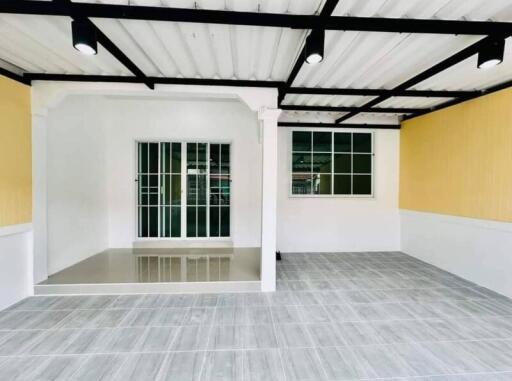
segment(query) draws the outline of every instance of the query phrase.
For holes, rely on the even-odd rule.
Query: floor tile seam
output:
[[[273,309],[269,309],[270,311],[270,315],[273,328],[273,332],[275,336],[277,348],[277,351],[281,367],[282,375],[286,381],[287,377],[284,360],[279,345],[279,339],[276,325],[272,310]],[[265,296],[265,297],[268,301],[269,297],[270,296],[266,295]]]

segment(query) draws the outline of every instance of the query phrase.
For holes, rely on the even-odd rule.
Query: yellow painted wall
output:
[[[32,221],[32,185],[31,162],[31,116],[30,87],[4,77],[0,75],[0,226],[28,223]]]
[[[401,129],[400,168],[400,208],[405,209],[491,220],[512,222],[512,90],[508,89],[404,122]]]

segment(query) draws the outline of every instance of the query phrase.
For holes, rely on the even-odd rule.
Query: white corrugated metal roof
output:
[[[93,19],[94,23],[148,76],[265,80],[286,81],[308,31],[290,29],[131,20]],[[326,31],[325,61],[315,66],[304,65],[294,82],[293,86],[340,88],[392,88],[483,37],[466,36]],[[4,61],[16,66],[20,72],[67,74],[132,75],[127,69],[101,47],[98,56],[87,57],[80,54],[71,47],[70,17],[33,16],[0,14],[0,64]],[[464,20],[479,20],[512,21],[512,0],[341,0],[333,15]],[[86,2],[275,13],[316,14],[321,8],[324,0],[102,0]],[[506,47],[505,61],[498,67],[485,71],[476,69],[476,57],[469,59],[438,75],[417,85],[412,89],[459,90],[479,89],[512,79],[512,41]],[[359,106],[373,98],[365,97],[290,94],[286,96],[284,104],[344,106]],[[431,107],[447,99],[396,97],[381,103],[380,107]],[[333,119],[343,114],[285,112],[281,118],[314,118],[319,115]],[[397,117],[378,115],[380,119]]]

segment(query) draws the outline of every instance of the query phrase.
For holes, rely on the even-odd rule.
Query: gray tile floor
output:
[[[512,380],[512,301],[403,254],[387,253],[289,254],[278,265],[278,293],[264,294],[150,295],[34,297],[26,299],[0,314],[0,380],[240,380],[354,380],[365,379],[463,381]]]

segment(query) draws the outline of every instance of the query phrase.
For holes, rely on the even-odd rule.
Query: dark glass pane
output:
[[[223,188],[229,188],[230,186],[230,177],[225,175],[222,175],[220,179],[220,187]]]
[[[220,204],[223,205],[229,205],[230,203],[230,188],[223,188],[221,189],[220,200]]]
[[[172,205],[180,205],[181,203],[181,175],[172,175],[171,188],[171,201]]]
[[[139,205],[147,205],[148,203],[148,196],[147,191],[148,193],[148,175],[139,175],[138,178],[138,199]]]
[[[187,237],[195,237],[197,236],[196,227],[196,207],[189,207],[191,206],[187,207]]]
[[[206,205],[207,201],[207,176],[205,175],[198,175],[197,177],[196,175],[197,183],[198,196],[197,199],[197,205]]]
[[[231,236],[230,235],[230,208],[228,207],[222,207],[220,208],[221,214],[221,219],[220,236],[225,237]]]
[[[292,174],[292,194],[297,195],[306,195],[312,193],[312,181],[311,174]]]
[[[331,174],[314,174],[313,177],[314,187],[313,192],[314,194],[325,195],[331,194],[331,178],[332,178]]]
[[[337,152],[352,152],[352,134],[350,133],[334,133],[334,151]]]
[[[351,194],[351,176],[349,175],[334,175],[334,194]]]
[[[139,210],[139,219],[140,233],[140,237],[148,237],[149,232],[148,227],[148,208],[146,207],[140,207]]]
[[[228,144],[222,144],[221,147],[221,173],[225,174],[229,174],[230,172],[230,145]]]
[[[294,131],[292,135],[293,135],[292,140],[293,140],[292,149],[294,151],[303,151],[310,152],[312,149],[312,133],[310,132]]]
[[[313,135],[313,151],[316,152],[331,152],[332,150],[332,133],[328,132],[314,132]]]
[[[172,143],[172,165],[171,167],[172,173],[181,173],[181,143]]]
[[[148,194],[149,198],[148,203],[150,205],[158,205],[159,199],[158,175],[149,175],[149,181]]]
[[[147,173],[148,171],[148,144],[146,143],[139,143],[139,173]]]
[[[210,178],[210,188],[215,189],[215,191],[217,191],[216,188],[219,188],[220,184],[220,176],[218,175],[211,175]]]
[[[369,133],[354,133],[353,136],[353,152],[358,152],[371,153],[371,134]]]
[[[220,145],[218,144],[211,144],[210,147],[210,173],[215,174],[220,173]]]
[[[197,168],[197,144],[195,143],[187,143],[187,169],[190,170],[196,170]],[[188,173],[194,173],[196,172],[192,172],[188,171]]]
[[[219,214],[219,208],[217,207],[210,207],[210,236],[214,237],[218,237],[220,233]]]
[[[354,175],[353,178],[353,194],[362,195],[371,195],[372,191],[371,182],[371,176],[369,175]]]
[[[158,237],[159,232],[158,221],[158,207],[150,207],[149,210],[149,236],[152,237]]]
[[[171,179],[170,175],[161,175],[161,180],[160,178],[161,184],[161,188],[160,186],[161,194],[161,201],[160,201],[162,205],[170,205],[171,185]]]
[[[207,163],[208,165],[207,158],[207,144],[205,143],[198,143],[198,151],[197,155],[198,161],[198,167],[199,173],[206,173],[207,169]]]
[[[197,236],[200,237],[206,237],[207,233],[207,218],[206,207],[198,207],[197,210],[198,210],[197,219]]]
[[[181,207],[171,207],[171,236],[174,237],[180,237],[181,235]]]
[[[161,215],[160,226],[161,237],[170,237],[170,207],[161,207],[160,210]]]
[[[295,172],[310,172],[311,170],[311,153],[293,153],[292,162],[292,171]]]
[[[353,157],[353,172],[356,173],[371,173],[372,161],[371,163],[372,156],[368,154],[354,154]]]
[[[171,146],[170,143],[160,143],[160,172],[163,173],[169,173],[170,171],[170,158],[171,154],[170,150]]]
[[[350,173],[352,172],[351,165],[351,156],[353,155],[347,154],[335,154],[334,157],[334,172],[337,173]]]
[[[197,205],[197,195],[198,191],[197,186],[197,177],[199,176],[193,175],[187,175],[187,205]]]
[[[158,154],[158,150],[159,144],[157,143],[149,143],[149,172],[152,173],[158,173],[158,161],[159,159]]]
[[[319,153],[314,153],[313,156],[313,172],[327,173],[331,173],[332,171],[332,156],[330,153],[324,154],[326,153],[317,154]]]

